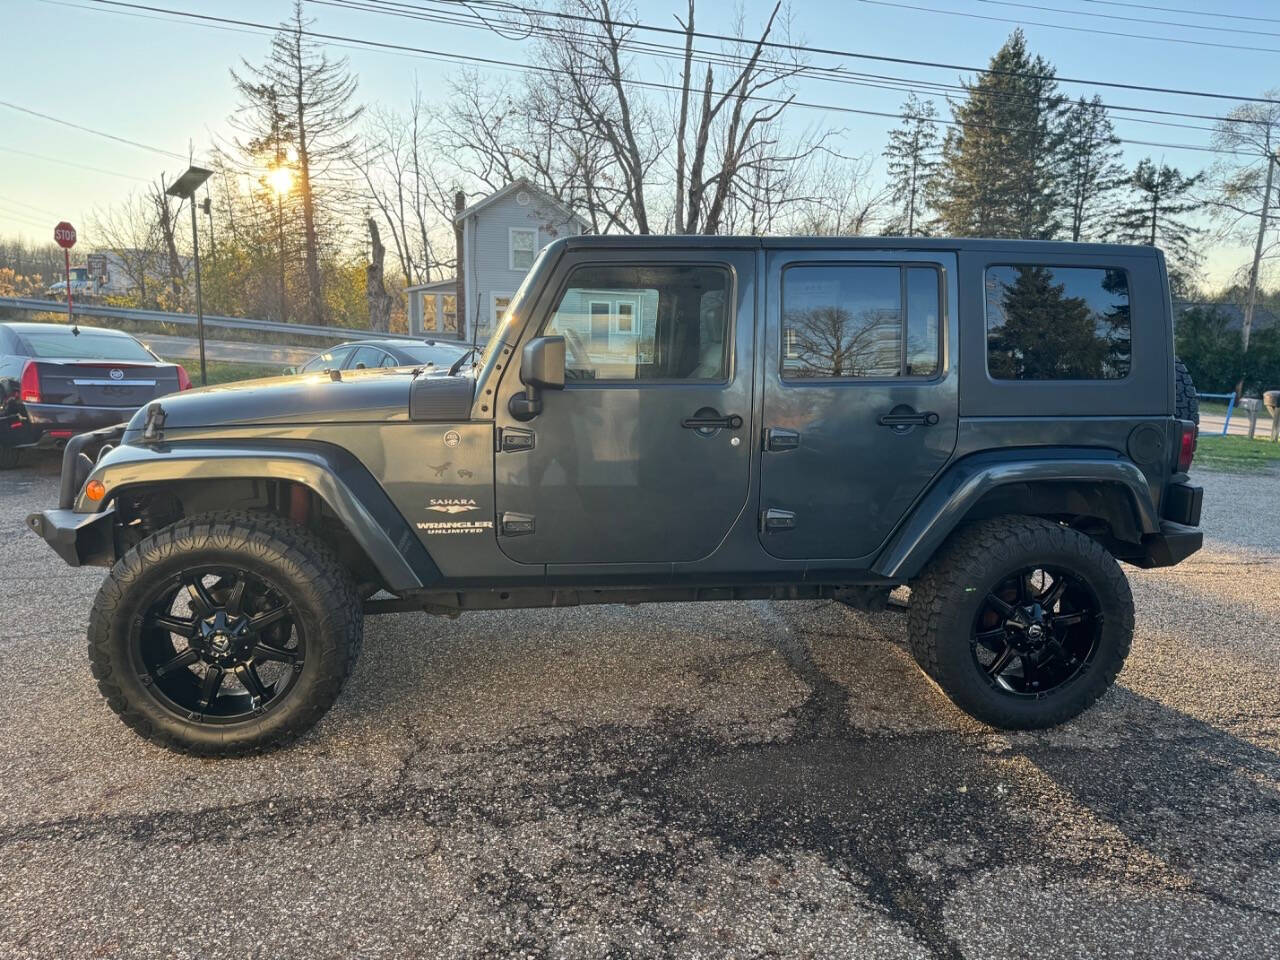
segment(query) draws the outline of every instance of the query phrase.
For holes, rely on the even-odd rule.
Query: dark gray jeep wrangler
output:
[[[365,614],[414,609],[453,617],[468,610],[626,602],[831,598],[869,609],[884,608],[892,587],[910,585],[906,638],[919,665],[967,713],[1002,728],[1036,728],[1063,722],[1096,701],[1120,671],[1134,632],[1131,594],[1117,560],[1147,568],[1177,563],[1200,547],[1201,490],[1186,481],[1196,441],[1194,394],[1175,361],[1165,261],[1153,248],[968,240],[579,237],[547,246],[480,354],[440,377],[409,369],[330,373],[198,390],[151,403],[126,426],[77,437],[66,447],[60,505],[28,520],[68,563],[111,566],[89,618],[89,658],[107,702],[137,732],[169,746],[213,755],[263,746],[304,732],[330,707],[357,659]]]

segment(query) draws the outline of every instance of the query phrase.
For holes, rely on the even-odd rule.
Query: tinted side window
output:
[[[939,369],[940,272],[931,266],[911,267],[893,264],[791,266],[784,271],[782,282],[782,375],[788,379],[839,378],[889,378],[936,375]]]
[[[730,318],[730,274],[724,267],[693,265],[624,265],[581,266],[570,273],[569,283],[543,333],[566,337],[566,381],[722,380],[727,377]]]
[[[321,354],[309,361],[301,368],[300,372],[310,372],[333,369],[340,369],[351,350],[351,347],[339,347]]]
[[[992,378],[1010,380],[1095,380],[1122,379],[1129,374],[1131,354],[1130,300],[1127,275],[1123,270],[1027,265],[989,266],[985,277],[988,367]]]
[[[362,364],[364,368],[377,368],[384,358],[388,357],[387,353],[381,349],[370,346],[360,346],[355,350],[350,362],[350,366],[355,368]]]

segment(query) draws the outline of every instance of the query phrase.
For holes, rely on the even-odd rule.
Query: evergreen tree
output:
[[[949,234],[960,236],[989,236],[1031,239],[1055,237],[1060,228],[1060,167],[1066,99],[1058,91],[1053,67],[1041,57],[1030,57],[1023,32],[1018,28],[990,62],[989,71],[965,86],[967,97],[951,104],[956,125],[948,133],[943,146],[943,158],[932,199],[941,227]]]
[[[1062,187],[1067,210],[1065,225],[1072,241],[1096,238],[1104,232],[1109,199],[1129,178],[1121,159],[1120,145],[1101,99],[1096,94],[1092,100],[1079,99],[1067,113],[1063,132]]]
[[[1130,200],[1115,213],[1106,239],[1161,247],[1166,255],[1174,296],[1184,296],[1194,279],[1201,258],[1196,243],[1205,231],[1186,219],[1205,205],[1190,193],[1200,184],[1204,174],[1185,176],[1177,169],[1164,164],[1158,166],[1148,157],[1140,162],[1129,180]]]
[[[891,199],[896,211],[887,227],[887,232],[894,235],[915,236],[921,231],[925,209],[926,187],[937,165],[935,154],[939,141],[936,109],[932,101],[922,101],[912,92],[903,106],[903,120],[900,127],[890,132],[888,144],[884,152],[890,183]]]
[[[309,22],[303,17],[301,0],[295,0],[292,17],[275,33],[267,59],[260,67],[243,61],[243,75],[232,70],[232,77],[243,104],[231,120],[250,139],[238,145],[251,163],[280,165],[283,155],[282,146],[287,142],[302,219],[307,322],[323,324],[326,311],[321,265],[320,227],[330,204],[321,186],[337,177],[335,168],[348,166],[356,141],[352,126],[364,108],[352,103],[358,85],[346,59],[331,60],[320,45],[304,34]]]

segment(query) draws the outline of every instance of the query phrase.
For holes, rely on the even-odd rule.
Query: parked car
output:
[[[447,369],[472,347],[468,344],[449,341],[404,338],[356,341],[341,344],[319,354],[299,367],[285,369],[286,374],[319,372],[326,370],[389,368],[407,366],[425,366],[437,369]]]
[[[543,250],[477,363],[448,376],[400,369],[345,377],[279,379],[162,399],[139,411],[96,464],[67,455],[59,505],[27,521],[68,563],[110,565],[87,628],[92,671],[107,702],[135,732],[176,749],[223,755],[281,742],[309,728],[337,698],[361,647],[363,616],[412,609],[452,617],[468,611],[593,603],[826,599],[881,611],[895,586],[911,587],[904,634],[917,664],[966,712],[1001,729],[1045,728],[1077,715],[1109,689],[1131,648],[1135,606],[1120,562],[1146,568],[1176,564],[1200,548],[1201,489],[1188,480],[1196,443],[1189,382],[1175,363],[1165,258],[1156,248],[968,239],[649,237],[562,237]]]
[[[16,466],[21,448],[57,448],[76,434],[124,422],[141,406],[152,399],[192,386],[183,366],[163,361],[132,335],[116,330],[48,323],[0,323],[0,470]]]

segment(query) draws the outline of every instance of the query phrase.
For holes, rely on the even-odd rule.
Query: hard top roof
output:
[[[1007,252],[1019,255],[1099,255],[1158,256],[1158,249],[1149,246],[1056,241],[972,238],[853,236],[843,237],[783,236],[620,235],[580,235],[557,240],[567,249],[587,249],[607,247],[656,248],[684,247],[705,248],[823,249],[842,250],[913,250]]]

